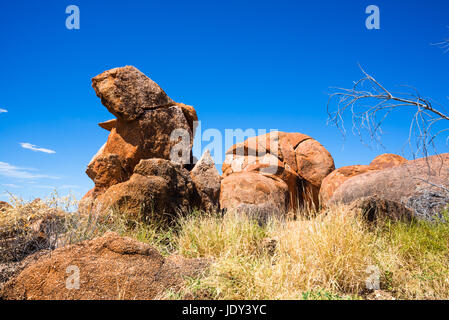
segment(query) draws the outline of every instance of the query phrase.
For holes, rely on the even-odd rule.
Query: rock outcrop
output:
[[[107,212],[111,209],[117,210],[122,214],[129,216],[142,218],[146,219],[155,215],[162,217],[174,217],[180,214],[189,212],[195,207],[199,207],[199,198],[192,180],[188,171],[181,165],[165,159],[149,159],[145,160],[141,160],[138,165],[134,168],[133,174],[128,181],[111,186],[106,192],[102,194],[96,199],[94,207],[94,212],[98,213]]]
[[[13,300],[105,300],[127,299],[132,300],[145,300],[161,298],[170,290],[176,291],[182,286],[184,277],[194,277],[205,271],[208,265],[208,261],[203,259],[188,259],[177,256],[165,258],[154,248],[148,245],[129,238],[121,237],[115,233],[109,232],[102,237],[57,249],[48,254],[39,257],[6,283],[0,292],[0,299]]]
[[[156,83],[132,66],[127,66],[106,71],[92,79],[92,85],[103,105],[117,118],[100,123],[100,127],[110,132],[107,141],[88,164],[86,172],[96,185],[82,199],[79,206],[80,213],[114,206],[121,208],[128,206],[131,214],[137,214],[137,211],[162,210],[166,213],[174,214],[174,212],[198,205],[198,198],[191,195],[196,192],[188,173],[182,170],[182,166],[191,169],[193,165],[193,157],[191,153],[195,130],[195,124],[198,119],[194,107],[174,102]],[[156,162],[162,165],[162,169],[142,174],[142,167]],[[206,194],[199,192],[204,195],[211,192],[203,187]],[[141,160],[152,160],[145,164]]]
[[[157,84],[134,67],[128,66],[107,71],[93,78],[93,87],[104,106],[117,118],[101,123],[100,126],[110,132],[107,142],[92,159],[88,166],[86,173],[96,184],[91,196],[95,198],[106,191],[111,186],[127,181],[133,173],[134,168],[142,159],[159,158],[187,164],[190,160],[195,128],[194,123],[198,119],[193,107],[174,102]]]
[[[375,171],[398,166],[408,161],[399,155],[391,154],[383,154],[378,156],[368,165],[354,165],[342,167],[335,170],[323,179],[319,193],[320,203],[322,206],[326,206],[335,191],[347,180],[358,175],[371,171]]]
[[[333,159],[329,152],[317,141],[306,135],[299,133],[272,132],[265,135],[254,137],[233,146],[227,151],[225,161],[222,168],[223,172],[220,201],[221,207],[227,209],[244,208],[265,212],[265,208],[284,213],[288,210],[294,210],[300,207],[318,207],[318,195],[322,180],[335,169]]]
[[[435,218],[441,211],[445,205],[449,204],[449,153],[435,156],[409,161],[399,166],[387,168],[382,170],[375,170],[366,172],[348,179],[337,188],[330,199],[328,203],[344,203],[348,204],[358,199],[375,195],[382,199],[400,203],[412,211],[416,218],[431,220]]]
[[[219,200],[221,184],[221,180],[222,178],[219,173],[210,154],[209,150],[207,150],[196,164],[190,173],[190,175],[200,198],[200,209],[209,212],[217,211],[219,208]]]

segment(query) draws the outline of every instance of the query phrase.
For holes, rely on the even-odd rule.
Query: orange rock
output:
[[[93,213],[99,215],[108,214],[111,209],[116,210],[125,216],[145,219],[151,217],[158,217],[166,218],[175,217],[179,214],[184,214],[199,206],[199,199],[193,182],[188,172],[180,165],[164,159],[149,159],[145,160],[141,160],[134,170],[133,174],[129,180],[111,186],[102,194],[96,198],[93,208]]]
[[[346,181],[351,178],[369,171],[383,170],[384,169],[394,167],[408,162],[406,159],[398,155],[392,154],[383,154],[378,156],[368,165],[355,165],[343,167],[336,170],[326,176],[322,182],[319,194],[320,201],[321,205],[325,206],[336,190]]]
[[[164,297],[168,290],[178,291],[184,283],[184,277],[196,277],[208,267],[209,262],[205,259],[189,259],[178,256],[172,256],[165,258],[153,247],[130,238],[122,237],[115,233],[109,232],[102,237],[57,249],[48,254],[42,255],[27,265],[15,276],[6,283],[0,292],[0,299],[9,300],[117,300],[121,299],[136,300],[145,300],[156,299]]]
[[[192,133],[194,134],[195,132],[194,123],[198,121],[198,119],[196,111],[192,106],[181,103],[174,103],[179,107],[180,107],[183,113],[187,120]]]
[[[449,153],[437,155],[406,162],[400,166],[392,167],[381,170],[371,170],[353,177],[347,180],[336,189],[328,203],[343,203],[348,204],[358,199],[375,195],[382,199],[401,203],[414,212],[415,217],[425,219],[432,220],[436,215],[440,214],[443,208],[449,204],[449,197],[446,190],[449,189]]]
[[[111,131],[114,127],[115,129],[116,125],[117,119],[112,119],[98,124],[100,127],[108,131]]]
[[[365,165],[355,165],[351,166],[347,166],[339,168],[332,172],[323,179],[319,193],[320,202],[322,205],[326,205],[329,199],[330,199],[337,188],[347,180],[359,174],[367,172],[373,169],[369,166]]]
[[[370,167],[377,170],[398,166],[407,162],[409,160],[407,160],[401,156],[394,154],[386,154],[388,153],[377,156],[370,164]]]
[[[95,158],[95,161],[91,162],[88,167],[86,171],[87,175],[94,181],[95,187],[94,194],[100,194],[106,190],[113,185],[126,181],[129,177],[128,173],[122,165],[123,163],[122,159],[118,155],[114,154],[107,154],[102,154]]]
[[[255,172],[239,172],[231,175],[223,179],[221,183],[220,204],[221,208],[227,208],[229,212],[233,210],[240,211],[250,210],[256,216],[277,215],[281,215],[286,212],[289,204],[289,194],[287,184],[279,178],[262,175]]]
[[[213,212],[219,210],[219,199],[221,183],[221,177],[218,172],[216,168],[213,160],[208,149],[203,155],[199,161],[195,164],[194,168],[190,171],[190,175],[192,179],[201,201],[199,208],[207,212]]]
[[[191,152],[194,136],[194,122],[198,120],[195,109],[191,106],[173,102],[157,84],[134,67],[126,67],[113,69],[105,72],[92,79],[94,89],[105,107],[118,118],[98,124],[110,132],[107,142],[92,159],[87,168],[86,172],[96,185],[92,196],[96,197],[106,191],[110,186],[127,181],[131,176],[136,165],[143,159],[158,158],[180,162],[187,164],[192,160]],[[179,133],[179,135],[171,136],[175,133]]]
[[[319,207],[318,196],[322,179],[334,169],[334,163],[331,155],[323,146],[309,136],[299,133],[271,132],[264,135],[250,138],[243,142],[233,146],[226,152],[226,158],[222,167],[224,177],[229,177],[240,172],[253,172],[273,178],[282,180],[288,187],[287,207],[290,211],[302,207]],[[226,205],[236,205],[231,201],[227,201]],[[234,196],[229,192],[230,197]]]
[[[137,120],[147,109],[154,109],[172,104],[174,103],[161,88],[156,83],[146,76],[136,68],[132,66],[125,67],[117,68],[106,71],[97,76],[92,79],[92,85],[97,95],[101,100],[103,105],[113,114],[119,119],[127,121]]]
[[[89,214],[87,213],[91,212],[91,209],[94,203],[95,197],[95,188],[92,188],[84,195],[80,201],[78,206],[78,210],[80,213],[84,213]]]
[[[328,151],[317,141],[313,139],[309,139],[297,145],[299,146],[295,150],[298,169],[298,173],[307,181],[319,189],[324,178],[335,170],[334,162],[332,157]]]

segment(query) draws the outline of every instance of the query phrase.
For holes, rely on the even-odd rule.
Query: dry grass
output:
[[[110,216],[99,218],[94,214],[88,216],[71,213],[66,214],[60,236],[67,244],[94,238],[110,230],[156,246],[165,255],[176,253],[192,258],[199,257],[213,258],[213,263],[209,271],[203,278],[189,279],[183,292],[171,294],[171,298],[182,298],[186,292],[197,298],[220,299],[364,299],[371,293],[366,287],[367,268],[371,266],[378,268],[382,292],[397,299],[449,299],[449,223],[447,218],[437,222],[384,222],[374,226],[368,224],[346,206],[336,206],[313,216],[297,213],[297,220],[281,221],[272,220],[262,225],[243,216],[230,214],[225,217],[197,212],[179,219],[176,225],[157,224],[154,219],[150,224],[137,220],[128,220],[121,212],[111,212]],[[45,212],[49,206],[61,208],[65,205],[48,203],[40,209],[18,201],[8,212],[0,216],[0,229],[26,230],[27,223]]]
[[[374,266],[379,269],[381,289],[397,299],[449,299],[449,247],[449,225],[447,221],[441,221],[437,223],[417,222],[409,223],[384,223],[377,226],[368,225],[345,206],[338,206],[314,217],[285,222],[272,221],[265,226],[261,226],[242,217],[234,217],[223,220],[217,217],[193,217],[183,220],[178,238],[178,249],[180,253],[192,257],[210,257],[216,259],[208,276],[191,283],[190,291],[202,292],[209,289],[209,298],[220,299],[357,299],[366,297],[370,292],[366,287],[366,280],[371,275],[367,271],[367,267]],[[278,244],[273,253],[263,247],[267,237]]]

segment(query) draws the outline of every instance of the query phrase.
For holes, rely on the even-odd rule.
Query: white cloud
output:
[[[5,162],[0,162],[0,175],[12,178],[25,179],[38,179],[42,178],[53,179],[58,179],[58,177],[34,173],[35,169],[17,167]]]
[[[6,113],[9,112],[5,109],[0,108],[0,114],[2,113]]]
[[[13,184],[2,184],[2,186],[3,186],[11,188],[21,188],[23,187]]]
[[[55,154],[56,152],[52,150],[44,148],[36,147],[38,146],[28,143],[21,143],[19,144],[23,147],[22,148],[31,150],[37,152],[42,152],[50,154]]]
[[[47,189],[59,190],[70,189],[78,189],[79,187],[80,186],[74,185],[66,185],[58,186],[42,185],[38,185],[34,187],[36,188]]]
[[[58,188],[60,189],[79,189],[80,187],[76,185],[63,185]]]
[[[44,189],[56,189],[56,187],[54,186],[41,185],[37,185],[36,187],[35,185],[35,188]]]

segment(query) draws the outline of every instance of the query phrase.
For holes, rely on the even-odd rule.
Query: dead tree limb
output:
[[[383,132],[382,125],[391,113],[403,108],[410,108],[411,119],[407,143],[410,147],[414,157],[420,155],[427,156],[429,147],[435,147],[436,138],[449,131],[449,114],[442,107],[438,106],[429,99],[421,96],[415,88],[408,86],[402,86],[406,90],[402,92],[393,92],[389,90],[359,66],[364,76],[354,83],[351,89],[335,87],[329,97],[327,105],[328,123],[335,125],[345,136],[344,115],[349,112],[352,117],[352,127],[353,133],[359,136],[364,143],[363,130],[368,133],[370,140],[382,145],[381,137]],[[438,128],[441,122],[444,128]],[[416,147],[411,145],[416,142]],[[445,141],[447,147],[448,139]]]

